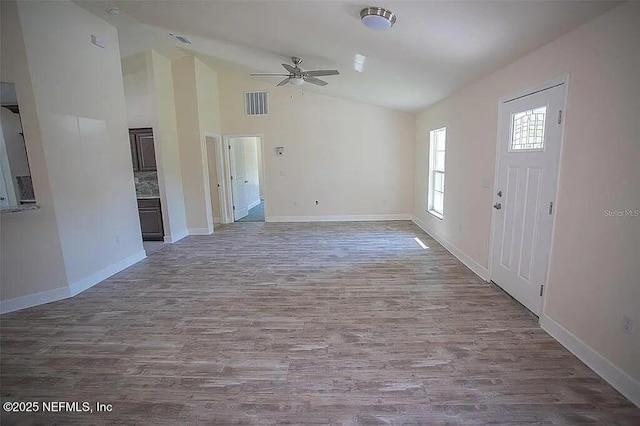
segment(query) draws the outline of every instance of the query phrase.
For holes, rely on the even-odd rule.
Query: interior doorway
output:
[[[566,83],[564,79],[499,102],[498,145],[494,201],[490,271],[491,280],[502,288],[538,316],[542,313],[544,289],[546,281],[550,256],[555,209],[563,123],[562,114],[566,96]]]
[[[231,193],[233,216],[235,222],[265,222],[264,207],[264,186],[261,179],[262,171],[262,142],[260,136],[235,136],[227,138],[227,143],[229,158],[229,172],[231,184]]]
[[[265,179],[263,137],[259,134],[245,134],[243,135],[207,136],[207,146],[209,166],[211,194],[214,216],[214,222],[225,224],[236,222],[266,222],[265,212],[268,201],[265,196]]]

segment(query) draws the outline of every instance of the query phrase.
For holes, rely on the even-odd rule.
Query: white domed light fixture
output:
[[[386,9],[379,7],[368,7],[361,10],[360,15],[362,21],[364,25],[375,30],[388,30],[396,23],[396,15]]]
[[[289,83],[293,85],[298,86],[302,85],[304,83],[304,79],[300,76],[295,76],[297,77],[292,77],[289,79]]]

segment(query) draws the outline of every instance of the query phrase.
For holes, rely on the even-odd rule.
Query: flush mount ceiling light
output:
[[[111,15],[117,15],[120,13],[120,9],[116,6],[114,6],[106,9],[107,13],[108,13]]]
[[[368,7],[361,10],[360,15],[362,21],[364,25],[375,30],[388,30],[396,23],[396,15],[386,9],[379,7]]]

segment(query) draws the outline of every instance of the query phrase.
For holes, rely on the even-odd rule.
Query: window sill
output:
[[[439,219],[441,220],[443,219],[443,215],[433,210],[427,210],[427,212]]]

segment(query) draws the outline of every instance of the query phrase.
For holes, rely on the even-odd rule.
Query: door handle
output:
[[[245,180],[244,183],[246,184],[250,181],[247,180]]]
[[[501,203],[497,202],[499,203],[494,204],[493,207],[494,208],[497,210],[500,210],[502,208]]]

